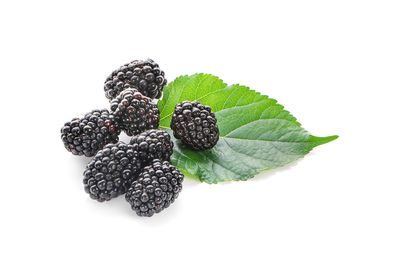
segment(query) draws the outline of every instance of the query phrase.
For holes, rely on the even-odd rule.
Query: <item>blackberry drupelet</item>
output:
[[[191,101],[185,101],[176,105],[175,108],[171,123],[171,128],[174,132],[174,136],[190,147],[195,150],[203,150],[210,149],[218,143],[219,135],[219,131],[216,118],[210,107],[203,104],[197,101],[189,102]]]
[[[94,156],[98,150],[99,150],[108,143],[114,143],[118,142],[118,137],[121,132],[113,117],[108,110],[104,109],[102,110],[93,110],[92,112],[88,113],[82,118],[75,118],[65,124],[61,129],[61,138],[66,149],[75,155],[84,155],[88,157]]]
[[[160,70],[159,65],[150,59],[145,60],[135,60],[124,65],[110,74],[107,78],[104,85],[104,88],[107,98],[111,100],[117,96],[122,90],[129,88],[136,88],[144,95],[152,99],[161,97],[163,88],[168,83],[164,76],[164,72]]]
[[[171,140],[170,136],[166,131],[162,130],[153,130],[155,129],[143,132],[136,136],[132,137],[130,143],[133,147],[135,151],[138,151],[140,160],[142,161],[143,165],[147,165],[154,159],[160,159],[164,161],[169,161],[171,155],[173,151],[173,143]]]
[[[132,136],[140,133],[146,130],[158,128],[159,122],[159,111],[156,104],[152,103],[150,98],[144,96],[135,89],[126,89],[119,94],[111,103],[111,110],[115,118],[122,130],[124,130],[127,135]]]
[[[138,153],[132,149],[133,147],[122,142],[119,142],[115,144],[108,144],[100,151],[96,155],[87,166],[84,172],[84,177],[83,181],[85,191],[89,194],[92,199],[95,199],[101,202],[106,201],[125,193],[132,183],[138,176],[142,164],[138,158]]]
[[[127,192],[125,196],[131,207],[139,216],[145,216],[149,217],[156,213],[160,212],[174,202],[178,196],[182,188],[182,182],[184,178],[183,174],[168,162],[155,159],[151,165],[144,167],[137,180],[133,182],[131,187]]]

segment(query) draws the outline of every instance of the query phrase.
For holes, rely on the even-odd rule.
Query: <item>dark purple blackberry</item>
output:
[[[92,199],[95,199],[101,202],[106,201],[125,193],[135,179],[136,179],[141,168],[141,163],[138,157],[138,152],[134,151],[132,146],[121,142],[114,144],[108,144],[100,151],[96,155],[87,166],[84,172],[84,177],[83,181],[85,191],[89,194]]]
[[[129,88],[136,88],[144,95],[152,99],[161,97],[163,88],[168,83],[164,76],[164,72],[160,70],[159,65],[150,59],[146,60],[135,60],[124,65],[110,74],[107,78],[104,85],[104,89],[106,93],[106,97],[111,100],[115,98],[122,90]]]
[[[140,133],[146,130],[158,128],[159,122],[159,111],[156,104],[152,103],[150,98],[144,96],[135,89],[126,89],[119,94],[111,103],[111,110],[121,129],[124,130],[127,135],[132,136]]]
[[[108,110],[105,109],[101,110],[93,110],[92,112],[88,113],[82,118],[75,118],[65,124],[61,129],[61,138],[66,149],[75,155],[83,155],[90,157],[94,155],[104,146],[109,143],[114,143],[118,142],[118,137],[121,131],[115,121],[113,115],[112,116]]]
[[[210,149],[218,143],[219,135],[219,131],[216,118],[210,107],[203,104],[197,101],[189,102],[191,101],[184,101],[183,103],[177,104],[171,121],[171,128],[173,131],[175,137],[190,147],[195,150],[203,150]]]
[[[155,129],[143,132],[136,136],[132,137],[130,143],[134,148],[135,151],[138,151],[140,160],[142,161],[143,165],[147,165],[149,163],[154,159],[160,159],[164,161],[169,161],[171,155],[173,151],[173,144],[171,140],[170,136],[166,131],[162,130],[153,130]]]
[[[133,182],[131,187],[127,192],[125,196],[131,207],[139,216],[151,216],[155,213],[159,213],[173,203],[178,196],[182,188],[182,183],[184,178],[183,174],[168,162],[156,159],[148,166],[144,167],[137,180]]]

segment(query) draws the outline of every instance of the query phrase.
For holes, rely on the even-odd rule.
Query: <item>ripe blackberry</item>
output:
[[[111,110],[116,120],[119,124],[122,130],[124,130],[127,135],[132,136],[149,129],[153,129],[158,128],[159,120],[159,111],[156,104],[152,103],[150,98],[144,96],[135,89],[126,89],[119,94],[111,103]]]
[[[153,130],[155,129],[143,132],[136,136],[132,137],[130,143],[133,147],[135,151],[138,151],[140,160],[142,161],[143,165],[147,165],[149,163],[154,159],[160,159],[164,161],[168,161],[173,151],[173,144],[171,140],[170,136],[166,131],[162,130]]]
[[[211,149],[217,142],[219,138],[219,130],[217,125],[217,121],[214,114],[209,106],[206,106],[197,101],[189,102],[191,101],[185,101],[176,105],[175,108],[171,123],[171,128],[174,132],[174,136],[190,147],[195,150],[202,150]]]
[[[144,95],[152,99],[161,97],[163,88],[168,83],[164,76],[164,72],[160,70],[159,65],[150,59],[145,60],[135,60],[122,66],[118,69],[112,72],[107,78],[104,85],[104,89],[106,93],[106,97],[111,100],[117,96],[122,90],[129,88],[136,88]]]
[[[134,180],[136,179],[141,168],[141,163],[138,157],[138,153],[132,149],[133,147],[122,142],[119,142],[115,144],[108,144],[100,151],[96,155],[87,166],[84,172],[84,177],[83,181],[85,191],[89,194],[92,199],[95,199],[101,202],[106,201],[125,193]]]
[[[90,157],[96,154],[96,152],[109,143],[114,143],[118,142],[118,137],[121,132],[113,117],[108,110],[105,109],[101,110],[93,110],[92,112],[88,113],[82,118],[75,118],[65,124],[61,129],[61,138],[66,149],[75,155],[83,155]]]
[[[151,216],[155,213],[158,213],[174,202],[182,188],[182,182],[184,178],[183,174],[168,162],[156,159],[153,160],[151,165],[144,167],[137,180],[133,182],[131,187],[127,192],[125,196],[131,207],[139,216]]]

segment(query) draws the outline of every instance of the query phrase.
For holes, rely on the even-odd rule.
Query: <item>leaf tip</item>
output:
[[[331,142],[335,140],[340,137],[337,135],[333,135],[331,136],[321,137],[311,136],[310,141],[317,143],[317,145],[320,145],[325,144]]]
[[[326,141],[326,143],[333,141],[339,138],[339,136],[337,135],[333,135],[331,136],[325,137]]]

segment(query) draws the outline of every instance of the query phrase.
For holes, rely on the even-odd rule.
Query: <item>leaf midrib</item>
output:
[[[267,102],[273,100],[270,98],[265,98],[267,99],[258,100],[260,101],[250,103],[245,105],[237,105],[227,108],[222,109],[215,112],[216,114],[222,112],[230,111],[230,110],[246,108],[259,104],[261,103],[259,102]],[[160,121],[161,121],[167,118],[173,114],[175,112],[172,112],[170,113],[159,120]],[[264,111],[273,106],[274,105],[270,105],[263,110]],[[284,120],[289,121],[285,119],[277,119],[279,120]],[[195,100],[198,100],[196,101],[203,99],[201,98]],[[276,119],[278,118],[270,118],[272,119]],[[286,110],[283,109],[281,112]],[[213,92],[217,92],[218,90],[217,91],[213,91]],[[239,102],[240,98],[237,102]],[[232,95],[234,94],[229,94]],[[267,118],[266,120],[268,120]],[[291,122],[290,120],[289,122]]]
[[[288,141],[270,140],[253,139],[241,138],[231,137],[221,136],[218,138],[227,139],[239,140],[252,141],[262,142],[279,143],[290,143],[294,144],[305,143],[315,143],[317,142],[301,141],[294,141],[292,142]],[[171,128],[163,126],[160,126],[160,128],[168,129],[171,130]]]

